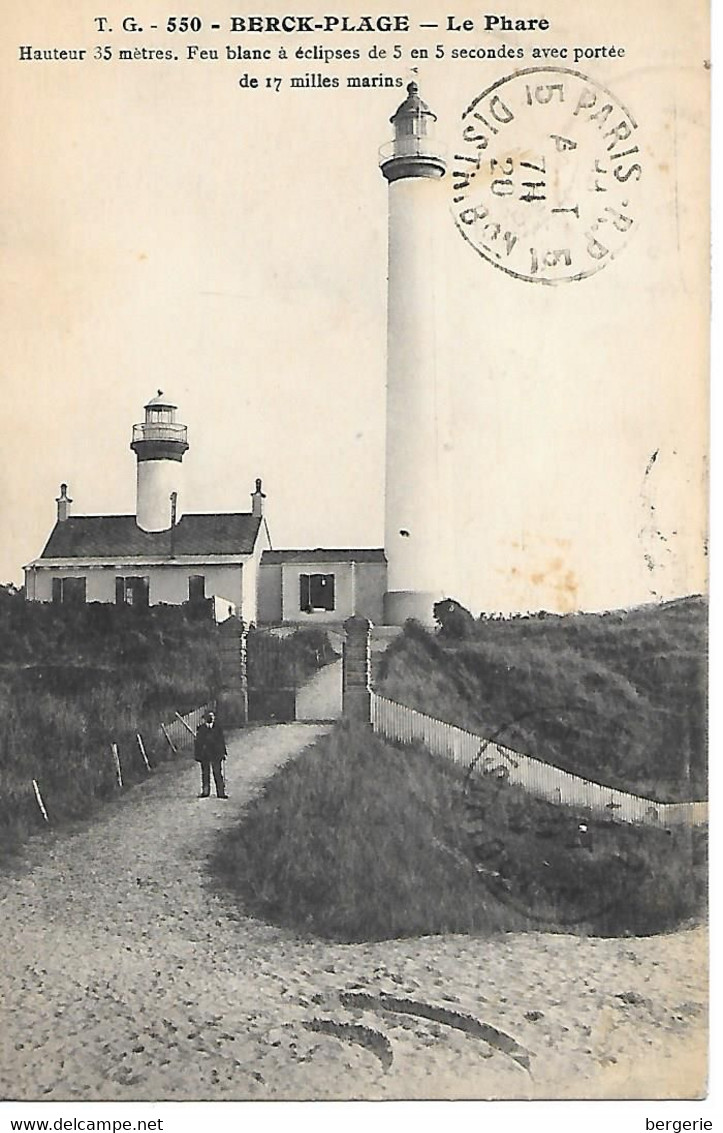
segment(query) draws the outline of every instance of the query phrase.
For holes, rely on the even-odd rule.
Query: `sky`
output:
[[[22,581],[22,565],[38,555],[54,522],[59,483],[68,482],[76,514],[133,512],[136,461],[128,446],[144,404],[160,388],[173,397],[189,430],[183,501],[185,511],[247,511],[254,479],[262,476],[274,546],[380,546],[383,542],[387,192],[376,158],[404,89],[289,89],[290,74],[383,74],[417,81],[438,118],[437,135],[453,154],[461,134],[461,113],[480,92],[521,64],[498,59],[451,60],[455,45],[624,44],[626,57],[579,64],[635,111],[644,153],[638,227],[619,257],[590,279],[543,288],[497,271],[462,239],[452,219],[449,177],[439,197],[438,366],[448,385],[451,424],[445,453],[448,592],[476,611],[605,609],[705,590],[708,311],[706,42],[703,18],[674,3],[632,8],[619,0],[581,11],[554,0],[544,8],[553,28],[543,36],[415,32],[403,45],[443,43],[445,59],[327,63],[292,59],[298,44],[361,49],[397,42],[400,36],[195,35],[108,36],[113,49],[142,43],[183,52],[185,44],[287,47],[291,61],[267,63],[104,61],[4,64],[1,77],[3,178],[0,384],[4,395],[0,580]],[[4,44],[94,48],[97,4],[10,1]],[[243,73],[283,77],[281,91],[239,87]],[[413,20],[446,20],[446,6],[415,3]],[[166,7],[153,1],[137,5],[138,18],[165,22]],[[240,9],[204,1],[199,11],[207,23]],[[479,22],[478,10],[466,0],[455,11]],[[126,13],[114,0],[104,8],[111,19]],[[510,3],[509,15],[530,15],[527,7]],[[273,13],[270,0],[253,9]]]

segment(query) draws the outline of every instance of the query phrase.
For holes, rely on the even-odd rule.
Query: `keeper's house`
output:
[[[386,581],[386,563],[383,550],[273,550],[264,509],[265,499],[260,479],[251,495],[251,511],[244,513],[180,514],[182,459],[188,447],[186,426],[176,421],[176,407],[161,392],[145,406],[145,422],[134,427],[131,446],[137,457],[136,515],[73,516],[66,484],[62,484],[57,503],[57,522],[40,556],[25,567],[26,600],[62,603],[104,602],[138,606],[191,603],[213,599],[218,618],[236,612],[248,623],[271,625],[296,624],[338,624],[354,613],[363,614],[377,624],[381,622]]]

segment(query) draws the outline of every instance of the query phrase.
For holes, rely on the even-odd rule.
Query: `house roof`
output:
[[[109,516],[73,516],[56,524],[39,558],[109,558],[135,556],[167,558],[170,550],[170,530],[152,533],[141,530],[137,525],[135,515],[113,515]],[[220,514],[184,514],[176,526],[174,536],[174,552],[176,556],[233,555],[250,554],[253,550],[262,519],[249,513],[224,513]]]
[[[386,562],[385,554],[383,549],[370,548],[352,549],[336,549],[317,548],[307,549],[265,550],[262,555],[262,565],[266,564],[296,561],[325,563],[342,562],[375,562],[382,563]]]

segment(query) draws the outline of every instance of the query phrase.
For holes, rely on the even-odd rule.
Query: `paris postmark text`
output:
[[[460,233],[484,259],[516,278],[546,284],[582,280],[608,265],[628,243],[638,224],[639,187],[644,173],[637,123],[628,109],[608,90],[577,71],[553,67],[523,69],[497,82],[481,93],[462,114],[462,131],[450,164],[453,217]]]

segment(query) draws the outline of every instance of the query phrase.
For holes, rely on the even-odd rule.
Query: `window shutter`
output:
[[[52,601],[57,604],[62,602],[62,579],[57,577],[52,579]]]
[[[311,607],[310,580],[310,576],[306,574],[302,574],[299,579],[300,583],[300,609],[303,611],[308,611]]]
[[[116,577],[115,584],[115,598],[116,604],[121,605],[125,604],[125,579],[122,577]]]

